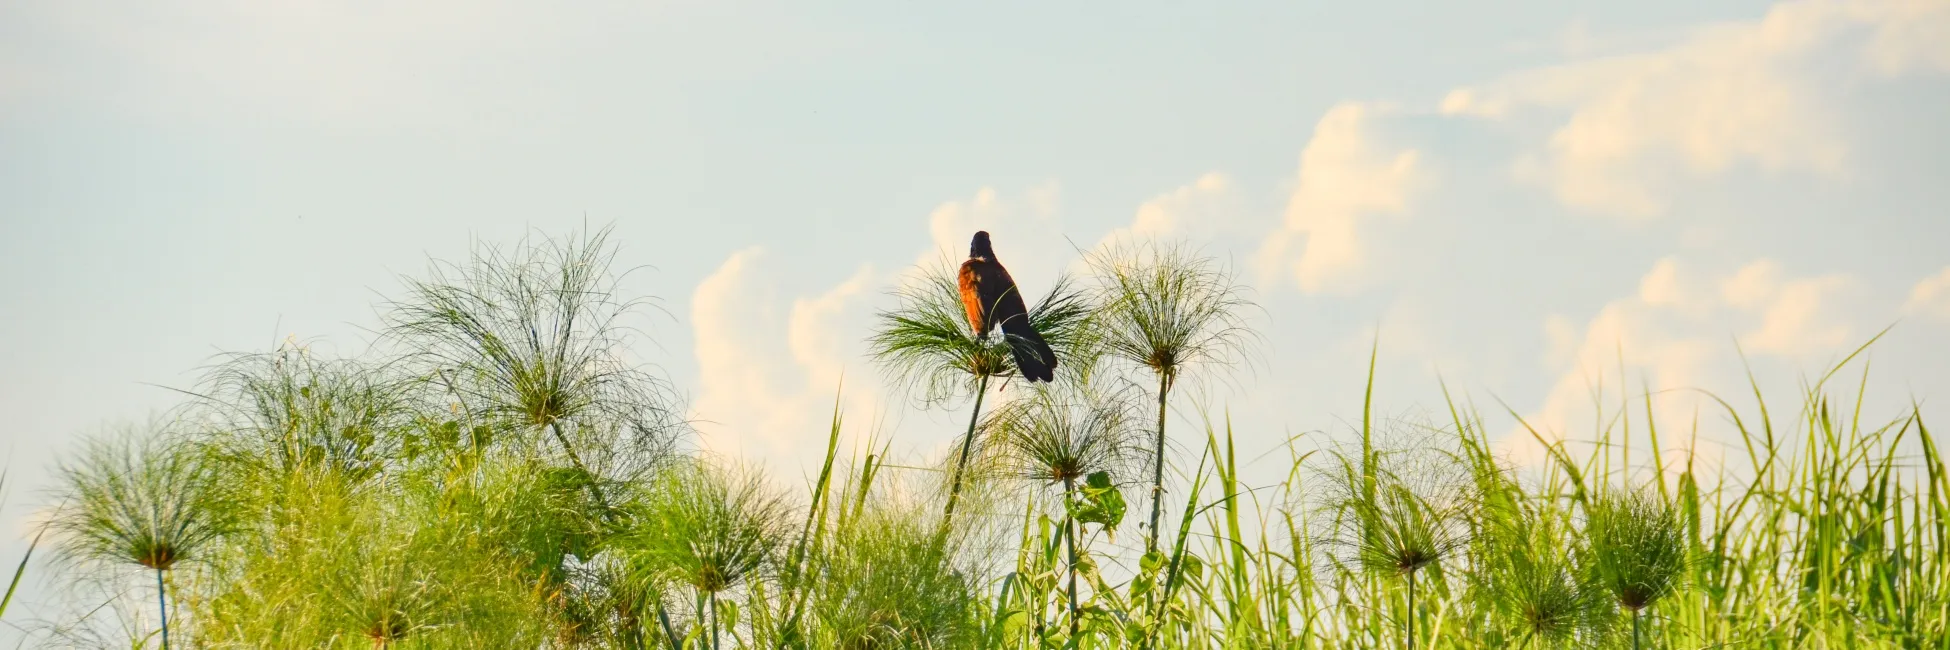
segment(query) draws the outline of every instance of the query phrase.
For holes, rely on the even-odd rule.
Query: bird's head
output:
[[[993,261],[995,256],[991,247],[989,235],[986,231],[979,231],[974,234],[971,244],[970,257],[984,260]]]

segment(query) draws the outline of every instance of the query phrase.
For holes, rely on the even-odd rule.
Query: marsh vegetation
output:
[[[1616,416],[1562,437],[1530,430],[1508,411],[1493,418],[1459,395],[1420,418],[1378,418],[1364,402],[1359,424],[1310,444],[1233,430],[1221,412],[1201,426],[1166,427],[1188,381],[1216,387],[1254,357],[1254,306],[1223,265],[1190,249],[1141,243],[1087,254],[1086,273],[1030,298],[1032,323],[1063,359],[1056,382],[997,390],[1014,373],[1006,341],[973,337],[946,268],[918,268],[864,338],[888,380],[921,407],[949,410],[968,421],[945,456],[920,469],[891,462],[889,440],[844,444],[845,414],[833,413],[821,465],[807,483],[694,450],[676,390],[625,352],[651,349],[625,318],[646,303],[619,294],[606,233],[481,248],[468,262],[436,265],[383,307],[385,327],[367,355],[324,359],[299,346],[221,357],[167,419],[94,439],[65,458],[47,534],[61,575],[117,587],[109,597],[145,605],[87,610],[37,631],[50,646],[101,643],[100,629],[128,631],[125,646],[218,648],[1196,648],[1939,647],[1950,634],[1950,478],[1920,411],[1862,413],[1866,371],[1855,354],[1782,403],[1736,385],[1744,398],[1712,399],[1737,434],[1737,453],[1710,469],[1691,454],[1695,424],[1652,421],[1653,394],[1611,404]],[[1290,469],[1271,485],[1244,482],[1238,444],[1274,444]],[[1543,462],[1519,469],[1496,452],[1491,439],[1514,426],[1547,452]]]

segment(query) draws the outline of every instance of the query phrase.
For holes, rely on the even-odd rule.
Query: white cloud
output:
[[[1544,326],[1546,342],[1544,365],[1549,368],[1560,368],[1573,363],[1583,338],[1583,333],[1576,322],[1561,314],[1552,313],[1546,316]]]
[[[1363,222],[1377,215],[1407,213],[1411,196],[1427,179],[1418,162],[1420,154],[1412,149],[1383,146],[1372,139],[1369,130],[1381,109],[1369,104],[1347,103],[1332,108],[1317,124],[1313,138],[1302,151],[1297,186],[1289,200],[1283,225],[1272,233],[1255,260],[1264,285],[1286,276],[1310,293],[1358,287],[1368,256],[1361,231]]]
[[[1864,2],[1847,5],[1856,20],[1875,25],[1874,33],[1864,48],[1865,59],[1880,72],[1891,76],[1924,70],[1950,71],[1950,4],[1937,0],[1888,0],[1881,2]]]
[[[1905,314],[1921,316],[1950,323],[1950,267],[1945,267],[1943,270],[1918,282],[1911,290],[1908,300],[1903,309]]]
[[[1833,349],[1847,342],[1850,329],[1834,315],[1833,302],[1835,295],[1848,286],[1850,280],[1846,276],[1833,275],[1786,280],[1779,264],[1771,259],[1760,259],[1743,267],[1721,282],[1721,295],[1729,306],[1758,312],[1760,321],[1740,338],[1742,344],[1757,352],[1794,356]]]
[[[1701,299],[1693,287],[1687,286],[1682,278],[1680,267],[1676,259],[1664,258],[1655,263],[1653,267],[1641,280],[1639,291],[1640,299],[1648,305],[1664,307],[1689,308],[1698,306]]]
[[[1633,400],[1631,418],[1643,417],[1645,390],[1654,392],[1653,413],[1668,431],[1691,421],[1707,404],[1691,392],[1673,390],[1738,385],[1744,382],[1741,362],[1727,336],[1735,332],[1746,352],[1756,356],[1803,362],[1814,355],[1839,353],[1850,344],[1851,326],[1833,307],[1837,292],[1851,281],[1843,275],[1788,277],[1777,262],[1763,258],[1728,272],[1714,275],[1667,257],[1656,262],[1642,279],[1637,295],[1608,302],[1578,331],[1569,318],[1554,314],[1544,319],[1544,331],[1551,344],[1546,359],[1558,376],[1539,406],[1524,418],[1548,440],[1592,440],[1600,408],[1607,415],[1619,412],[1627,395]],[[1527,433],[1513,431],[1503,446],[1523,463],[1542,460],[1543,450]],[[1714,436],[1702,433],[1702,441],[1714,442]],[[1678,449],[1668,437],[1665,450]],[[1701,454],[1718,453],[1703,447]]]
[[[1780,283],[1781,268],[1772,260],[1763,259],[1749,264],[1721,282],[1721,293],[1726,301],[1735,306],[1751,308],[1761,305],[1776,291]]]
[[[789,309],[782,311],[775,284],[778,272],[767,265],[768,252],[756,247],[733,252],[717,270],[701,282],[693,294],[692,313],[700,392],[692,408],[705,448],[739,457],[764,459],[790,467],[822,451],[836,396],[839,405],[854,421],[875,416],[880,408],[878,385],[863,361],[857,339],[869,311],[864,304],[877,280],[870,267],[862,267],[851,276],[819,294],[794,298]]]
[[[1594,418],[1593,393],[1600,385],[1609,387],[1611,409],[1616,407],[1618,374],[1622,369],[1644,379],[1654,390],[1702,385],[1708,360],[1725,345],[1721,340],[1688,335],[1687,328],[1675,328],[1672,311],[1641,296],[1618,299],[1604,306],[1578,330],[1571,319],[1556,314],[1546,319],[1544,329],[1553,342],[1554,354],[1548,355],[1559,375],[1538,409],[1525,419],[1549,439],[1562,439],[1571,432],[1584,433]],[[1507,444],[1521,460],[1533,462],[1542,458],[1541,449],[1526,435],[1512,436]],[[1654,267],[1653,275],[1661,272],[1663,263]]]
[[[1542,149],[1522,156],[1514,167],[1518,178],[1547,185],[1566,206],[1640,219],[1666,212],[1675,183],[1687,177],[1711,177],[1743,164],[1774,172],[1800,172],[1836,178],[1846,177],[1847,139],[1831,116],[1832,81],[1819,77],[1818,68],[1838,58],[1883,75],[1950,68],[1950,12],[1944,3],[1925,0],[1801,0],[1776,5],[1760,21],[1723,25],[1700,31],[1677,45],[1647,52],[1584,61],[1515,74],[1493,83],[1455,90],[1441,102],[1442,111],[1553,125]]]
[[[1771,298],[1765,305],[1760,324],[1740,337],[1743,343],[1752,351],[1792,357],[1805,357],[1838,349],[1850,342],[1851,329],[1834,308],[1833,299],[1850,284],[1846,277],[1830,275],[1782,282],[1771,291]]]
[[[1248,213],[1236,182],[1224,173],[1213,171],[1201,175],[1189,183],[1149,199],[1138,206],[1130,222],[1106,233],[1087,251],[1091,254],[1106,252],[1124,243],[1153,242],[1172,244],[1188,243],[1209,253],[1205,247],[1222,237],[1253,231],[1251,235],[1258,237],[1261,226],[1241,217]],[[1084,277],[1091,273],[1086,255],[1076,255],[1066,270],[1072,277]]]
[[[1167,240],[1174,239],[1206,239],[1237,225],[1236,218],[1241,211],[1236,183],[1224,173],[1213,171],[1202,175],[1191,183],[1152,198],[1139,206],[1129,226],[1115,229],[1098,244],[1127,238]]]

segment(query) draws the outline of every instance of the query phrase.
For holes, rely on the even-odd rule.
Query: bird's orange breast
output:
[[[959,273],[959,286],[961,298],[971,327],[978,335],[986,333],[983,302],[980,296],[980,270],[976,267],[981,263],[977,260],[970,260],[961,265]]]

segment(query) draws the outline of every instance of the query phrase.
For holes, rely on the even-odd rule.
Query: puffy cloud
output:
[[[1254,260],[1265,285],[1289,276],[1306,293],[1350,289],[1359,285],[1359,273],[1366,267],[1367,255],[1361,232],[1363,223],[1377,215],[1407,213],[1411,197],[1427,178],[1419,163],[1419,152],[1411,149],[1384,146],[1371,138],[1370,127],[1382,109],[1370,104],[1348,103],[1333,107],[1317,124],[1313,138],[1302,151],[1297,185],[1288,202],[1283,225],[1272,233]]]
[[[877,278],[870,267],[863,267],[838,284],[816,295],[795,297],[785,309],[774,283],[779,274],[768,266],[766,250],[754,247],[735,252],[694,290],[691,308],[700,391],[692,410],[705,448],[741,457],[762,458],[790,466],[822,451],[834,402],[852,416],[874,415],[879,407],[878,387],[862,360],[857,333],[864,331],[865,303]]]
[[[1546,316],[1544,326],[1546,341],[1546,349],[1544,361],[1547,367],[1559,368],[1573,364],[1583,340],[1583,332],[1575,321],[1561,314],[1552,313]]]
[[[1708,360],[1725,344],[1697,336],[1676,325],[1672,303],[1656,299],[1663,296],[1643,289],[1659,286],[1658,276],[1675,273],[1676,261],[1663,259],[1648,274],[1640,294],[1608,303],[1579,329],[1570,318],[1553,314],[1545,320],[1545,333],[1552,342],[1549,367],[1560,374],[1537,409],[1525,419],[1550,439],[1558,439],[1593,419],[1593,395],[1622,369],[1633,370],[1656,389],[1701,385]],[[1508,445],[1523,461],[1541,460],[1541,449],[1526,435],[1512,436]]]
[[[1847,140],[1831,118],[1830,88],[1817,70],[1838,57],[1881,75],[1950,69],[1950,9],[1934,0],[1802,0],[1775,5],[1760,21],[1723,25],[1701,31],[1673,46],[1642,53],[1597,59],[1515,74],[1493,83],[1455,90],[1441,102],[1443,112],[1553,124],[1542,150],[1520,158],[1514,170],[1519,178],[1544,184],[1567,206],[1628,217],[1651,217],[1665,212],[1673,185],[1682,178],[1714,176],[1738,165],[1835,177],[1846,175]]]
[[[1691,392],[1673,390],[1738,385],[1744,380],[1741,362],[1725,335],[1738,331],[1741,344],[1748,353],[1793,361],[1844,350],[1850,343],[1851,326],[1832,309],[1837,290],[1851,282],[1845,275],[1790,277],[1772,260],[1760,259],[1729,272],[1714,274],[1666,257],[1656,262],[1641,280],[1637,294],[1607,303],[1578,330],[1571,319],[1555,314],[1545,318],[1544,331],[1551,344],[1546,366],[1559,374],[1539,406],[1524,418],[1548,440],[1591,439],[1600,412],[1619,413],[1629,395],[1634,418],[1644,414],[1645,390],[1653,391],[1653,413],[1668,430],[1679,430],[1674,424],[1691,422],[1707,403]],[[1540,462],[1544,451],[1528,433],[1519,431],[1506,438],[1503,446],[1522,462]],[[1709,431],[1701,435],[1702,442],[1716,443]],[[1668,437],[1665,450],[1682,449]],[[1698,452],[1710,457],[1718,453],[1703,446]]]
[[[1639,290],[1639,299],[1649,306],[1666,307],[1695,310],[1701,307],[1703,300],[1710,300],[1710,296],[1702,296],[1696,287],[1689,286],[1682,277],[1680,267],[1676,259],[1664,258],[1655,263],[1651,270],[1641,279]]]
[[[1904,313],[1950,322],[1950,267],[1945,267],[1943,270],[1918,282],[1911,290],[1908,300],[1903,309]]]
[[[1846,276],[1834,275],[1786,280],[1779,264],[1769,259],[1762,259],[1746,265],[1721,282],[1721,294],[1728,305],[1758,312],[1760,317],[1757,325],[1740,337],[1743,344],[1755,351],[1786,356],[1794,356],[1835,348],[1847,342],[1850,329],[1833,315],[1832,302],[1836,295],[1850,283]]]
[[[1855,20],[1873,25],[1873,32],[1863,50],[1866,60],[1883,74],[1892,76],[1918,71],[1950,71],[1950,4],[1936,0],[1885,0],[1880,2],[1861,2],[1845,4],[1843,9]]]
[[[1126,238],[1143,239],[1206,239],[1237,225],[1236,217],[1241,211],[1236,183],[1223,172],[1213,171],[1202,175],[1190,183],[1152,198],[1139,206],[1130,225],[1113,230],[1098,245]]]
[[[1152,241],[1171,244],[1186,243],[1199,247],[1260,227],[1240,217],[1248,212],[1236,182],[1224,173],[1213,171],[1201,175],[1189,183],[1149,199],[1138,206],[1130,222],[1104,234],[1086,254],[1076,256],[1066,270],[1073,278],[1090,275],[1088,254],[1099,254],[1118,249],[1121,244]]]
[[[1763,259],[1749,264],[1721,282],[1721,293],[1727,302],[1736,306],[1750,308],[1760,305],[1776,291],[1781,281],[1781,270],[1778,264],[1772,260]]]
[[[1850,328],[1833,307],[1834,298],[1851,282],[1846,276],[1833,275],[1787,280],[1777,279],[1777,265],[1764,260],[1743,269],[1735,278],[1748,281],[1734,305],[1759,309],[1760,323],[1741,337],[1743,344],[1753,351],[1784,356],[1804,356],[1838,349],[1849,342]],[[1769,271],[1760,280],[1752,279],[1749,269],[1765,265]]]

